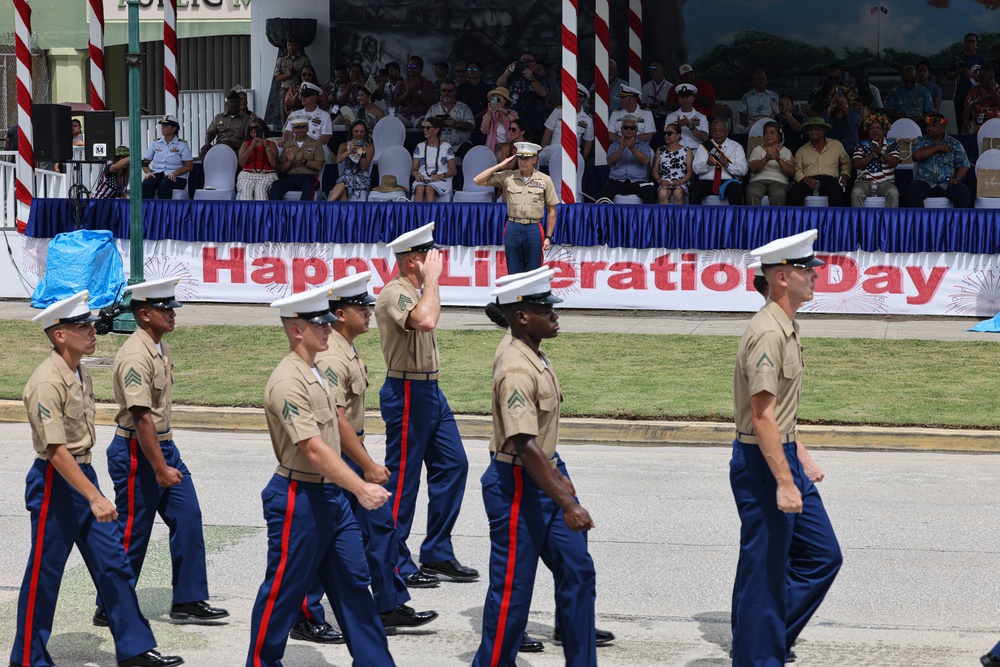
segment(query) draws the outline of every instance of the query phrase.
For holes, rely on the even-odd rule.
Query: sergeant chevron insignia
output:
[[[128,388],[132,386],[142,386],[143,382],[141,375],[133,368],[130,368],[124,378],[124,387]]]
[[[412,299],[405,295],[400,295],[397,302],[398,308],[402,311],[408,310],[408,306],[413,303]]]
[[[514,389],[507,401],[508,409],[514,410],[517,406],[522,408],[526,407],[526,401],[518,389]]]
[[[51,418],[51,413],[42,403],[38,403],[38,407],[37,414],[40,421],[44,421]]]
[[[295,418],[299,416],[300,411],[297,405],[286,398],[282,411],[283,418],[290,421],[294,421]]]
[[[773,369],[774,365],[772,361],[765,351],[760,358],[756,366],[757,369],[764,368],[769,368]]]
[[[337,373],[331,368],[327,367],[325,374],[331,384],[335,387],[339,387],[339,377]]]

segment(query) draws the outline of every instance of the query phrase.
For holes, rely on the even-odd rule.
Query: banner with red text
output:
[[[755,311],[761,304],[753,289],[746,250],[694,250],[556,247],[548,253],[545,261],[557,271],[553,288],[565,301],[563,308],[644,309],[679,311]],[[263,303],[360,271],[371,271],[373,292],[395,276],[395,257],[381,244],[286,244],[196,243],[166,240],[145,242],[145,279],[174,276],[179,279],[178,297],[187,301]],[[814,300],[800,310],[827,313],[993,316],[1000,310],[1000,259],[994,256],[951,253],[897,254],[858,252],[820,255],[828,264],[819,268]],[[441,299],[445,305],[481,306],[488,302],[497,277],[507,274],[502,247],[453,247],[445,249],[445,269],[441,279]],[[48,240],[23,237],[20,262],[27,280],[34,285],[44,272]],[[0,296],[26,296],[7,266],[0,273]],[[118,242],[127,274],[129,264],[127,239]]]

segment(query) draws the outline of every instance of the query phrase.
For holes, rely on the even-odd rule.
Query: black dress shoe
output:
[[[437,587],[440,583],[440,579],[436,576],[425,574],[419,571],[404,578],[404,582],[408,588],[432,588]]]
[[[791,663],[795,662],[797,657],[794,651],[790,649],[786,657],[786,663]]]
[[[398,628],[415,628],[426,624],[437,618],[438,614],[436,611],[417,612],[412,608],[406,605],[400,605],[389,613],[380,614],[381,621],[388,634],[394,631]]]
[[[118,663],[118,667],[172,667],[178,665],[184,664],[184,660],[178,656],[163,656],[154,650],[150,650],[126,660]]]
[[[195,623],[207,621],[216,621],[230,616],[226,609],[212,607],[205,601],[199,601],[172,605],[170,613],[170,618],[177,621]]]
[[[509,325],[502,311],[495,302],[491,302],[485,306],[485,313],[490,320],[499,327],[505,329],[509,327]]]
[[[603,646],[615,640],[615,636],[612,632],[600,629],[596,629],[595,634],[595,646]],[[560,628],[556,627],[552,636],[556,642],[561,642],[562,640]]]
[[[476,581],[479,577],[478,571],[472,568],[461,565],[455,558],[451,560],[437,563],[427,563],[421,565],[420,571],[427,575],[432,575],[444,580],[449,580],[455,582],[469,582]]]
[[[93,616],[92,621],[92,625],[99,627],[109,627],[106,612],[101,608],[97,608]]]
[[[294,624],[288,636],[293,639],[323,644],[341,644],[346,643],[342,634],[328,623],[319,624],[308,620]]]
[[[522,638],[519,650],[519,653],[538,653],[544,651],[544,646],[542,642],[529,636],[525,633]]]
[[[991,653],[988,653],[980,658],[981,664],[985,667],[1000,667],[1000,657],[995,656]]]

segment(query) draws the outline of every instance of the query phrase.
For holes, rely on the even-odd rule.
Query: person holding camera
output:
[[[278,150],[276,144],[267,139],[267,127],[261,119],[254,119],[249,126],[249,139],[241,145],[238,155],[238,162],[242,170],[237,177],[236,184],[237,194],[241,200],[267,200],[272,183],[277,180]]]
[[[391,104],[397,109],[396,114],[408,127],[417,127],[430,105],[434,103],[437,96],[433,83],[421,75],[424,65],[423,58],[414,55],[409,58],[407,66],[407,76],[403,81],[403,85],[396,88],[393,99]]]
[[[828,108],[820,116],[831,125],[831,129],[826,133],[828,137],[840,141],[848,155],[852,154],[858,142],[861,117],[854,109],[855,100],[851,89],[844,86],[837,86],[832,92]]]
[[[273,80],[279,82],[281,88],[279,100],[284,100],[288,90],[292,85],[297,85],[301,82],[300,73],[303,67],[311,64],[311,59],[300,51],[300,45],[296,37],[290,36],[286,42],[286,54],[277,58],[272,76]],[[284,120],[284,114],[281,119]]]
[[[498,78],[496,84],[498,88],[503,87],[509,90],[511,106],[530,130],[533,136],[541,136],[544,130],[544,123],[547,117],[547,111],[545,105],[549,90],[547,79],[539,71],[539,66],[531,51],[523,51],[519,60],[508,65]]]
[[[451,144],[455,150],[457,156],[462,157],[471,147],[471,132],[474,127],[473,111],[465,104],[456,100],[456,83],[450,79],[446,79],[441,83],[440,92],[440,101],[430,107],[427,113],[427,117],[439,117],[443,123],[441,135],[443,140]]]
[[[487,98],[489,102],[486,113],[481,122],[480,129],[486,136],[486,146],[493,150],[499,163],[508,158],[508,145],[511,140],[510,135],[510,123],[519,118],[517,111],[506,108],[511,101],[510,92],[505,88],[499,86],[488,93]]]
[[[347,201],[351,199],[360,200],[371,188],[370,166],[374,157],[375,149],[373,142],[369,138],[369,131],[365,120],[359,119],[352,123],[350,130],[351,139],[341,144],[335,158],[336,164],[343,164],[342,174],[337,180],[327,199],[331,201]]]

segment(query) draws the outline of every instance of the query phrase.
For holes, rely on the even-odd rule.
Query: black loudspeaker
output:
[[[89,111],[84,113],[85,154],[83,159],[88,162],[102,162],[114,156],[115,148],[115,117],[113,111]]]
[[[36,162],[64,162],[72,160],[72,143],[71,110],[69,106],[54,104],[34,104],[32,108],[32,122],[34,138],[34,155]]]

